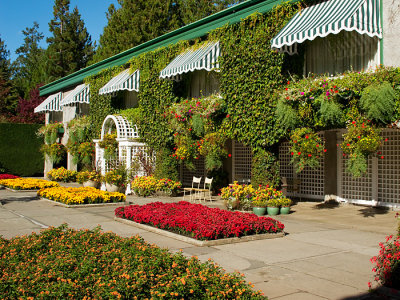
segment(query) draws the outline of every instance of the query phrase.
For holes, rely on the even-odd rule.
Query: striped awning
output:
[[[191,72],[198,70],[205,70],[210,71],[214,69],[218,69],[219,65],[217,61],[220,54],[220,47],[219,42],[209,42],[199,47],[189,49],[184,52],[176,57],[169,65],[160,72],[160,78],[164,78],[175,80],[179,80],[180,75],[184,73]]]
[[[309,40],[313,40],[318,37],[324,37],[330,34],[336,34],[343,30],[350,31],[356,31],[361,34],[366,34],[371,37],[375,37],[382,38],[382,33],[380,15],[380,0],[325,0],[304,9],[296,14],[271,42],[271,48],[278,51],[293,54],[297,52],[297,44]]]
[[[139,90],[140,71],[138,70],[132,73],[131,74],[129,69],[127,69],[125,70],[114,77],[105,85],[99,90],[99,94],[103,94],[114,93],[121,90],[135,91],[138,92]]]
[[[85,84],[80,84],[82,85],[79,85],[72,91],[61,101],[60,105],[62,106],[69,105],[75,103],[84,103],[89,104],[90,94],[90,89],[89,85]]]
[[[51,95],[48,97],[39,105],[34,109],[34,113],[44,112],[57,111],[62,111],[62,109],[60,105],[60,102],[62,98],[62,94],[60,91],[59,93]]]

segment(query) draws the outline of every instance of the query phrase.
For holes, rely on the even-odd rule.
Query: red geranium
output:
[[[222,210],[218,208],[211,208],[198,204],[193,204],[182,201],[177,203],[166,203],[156,202],[145,205],[133,205],[124,207],[120,207],[115,210],[115,215],[118,217],[128,219],[135,222],[149,225],[166,230],[192,237],[199,240],[212,240],[233,237],[238,237],[247,235],[267,233],[275,233],[283,231],[284,225],[278,221],[268,217],[259,217],[253,214]]]

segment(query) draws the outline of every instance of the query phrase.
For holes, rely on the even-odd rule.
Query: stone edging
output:
[[[116,217],[114,217],[114,220],[123,223],[134,226],[138,228],[146,230],[152,232],[178,240],[197,246],[212,246],[245,242],[257,240],[270,239],[277,238],[285,236],[284,232],[277,233],[273,233],[259,234],[247,236],[222,239],[217,240],[201,241],[164,230],[151,226],[143,224],[137,223],[133,221]]]
[[[126,202],[108,203],[104,203],[86,204],[81,204],[69,205],[59,202],[45,198],[41,197],[40,200],[42,200],[50,202],[56,205],[62,206],[66,208],[81,208],[94,207],[113,206],[120,206],[125,205]]]
[[[5,187],[6,190],[11,191],[16,193],[31,192],[35,192],[39,191],[39,189],[33,190],[18,190],[7,187]]]

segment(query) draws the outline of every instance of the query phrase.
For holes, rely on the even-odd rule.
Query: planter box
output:
[[[40,200],[44,200],[48,202],[50,202],[56,205],[61,206],[68,208],[82,208],[93,207],[112,206],[120,206],[125,204],[127,202],[119,202],[113,203],[115,202],[109,203],[103,203],[85,204],[77,204],[69,205],[59,202],[45,198],[41,197]]]
[[[211,246],[229,244],[251,241],[258,240],[270,239],[284,237],[285,233],[284,232],[274,233],[257,234],[248,236],[228,238],[224,239],[212,240],[204,241],[198,240],[161,229],[151,226],[137,223],[133,221],[116,217],[115,216],[114,220],[123,223],[134,226],[138,228],[146,230],[152,232],[178,240],[194,245],[199,246]]]

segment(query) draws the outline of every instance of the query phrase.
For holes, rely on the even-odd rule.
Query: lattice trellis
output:
[[[372,160],[371,156],[368,160],[368,165],[367,172],[365,175],[358,178],[354,178],[350,173],[346,171],[346,165],[348,160],[348,156],[343,156],[343,152],[342,152],[340,147],[338,147],[338,155],[341,171],[341,188],[341,197],[350,200],[373,200],[373,190],[372,165]]]
[[[153,165],[155,161],[155,154],[150,154],[148,151],[148,147],[144,145],[136,145],[131,147],[131,164],[134,164],[137,157],[140,152],[143,154],[144,160],[147,162],[145,163],[151,164]],[[142,165],[140,168],[135,175],[138,176],[145,176],[145,171]]]
[[[396,204],[400,204],[400,134],[400,130],[387,129],[382,131],[382,134],[384,142],[377,157],[378,161],[378,201]]]
[[[108,115],[103,122],[101,134],[101,139],[103,139],[105,134],[110,133],[112,132],[113,128],[115,128],[117,133],[117,139],[130,139],[139,138],[138,130],[136,125],[132,125],[128,120],[121,116],[117,115]]]
[[[324,167],[324,157],[320,158],[320,163],[319,167],[315,168],[306,167],[298,175],[295,171],[294,166],[290,163],[291,159],[289,142],[282,142],[279,148],[280,176],[287,178],[289,182],[293,185],[293,181],[296,180],[298,181],[298,191],[288,191],[288,195],[292,197],[296,197],[314,199],[324,199],[324,186],[325,182]],[[319,133],[320,138],[324,138],[323,133]]]
[[[251,148],[240,143],[236,141],[233,141],[232,149],[233,149],[232,153],[233,159],[233,177],[234,181],[237,181],[245,183],[249,183],[251,179],[252,158],[253,158],[252,152]]]
[[[182,163],[181,170],[181,181],[183,186],[191,186],[193,178],[193,176],[200,177],[202,177],[202,182],[204,182],[204,179],[206,175],[205,164],[205,157],[201,157],[193,162],[196,168],[195,170],[190,170],[185,167]]]

